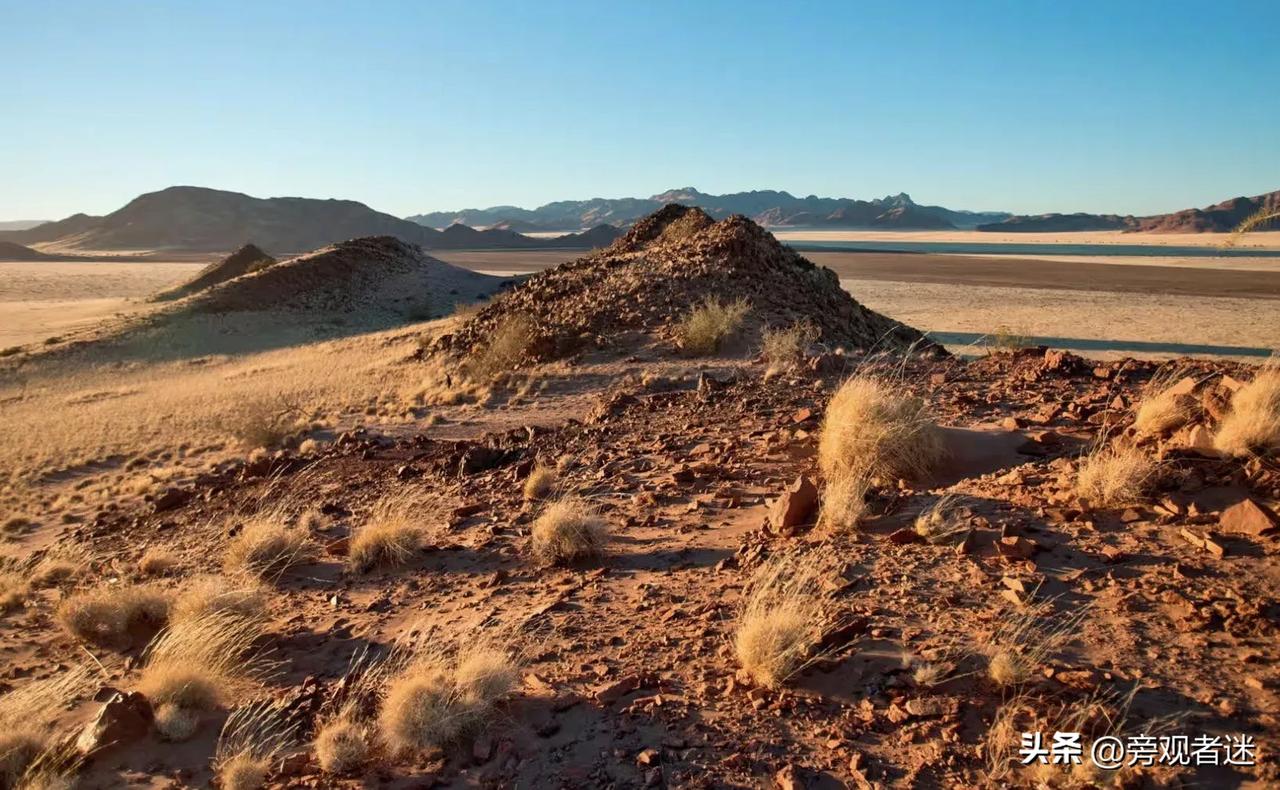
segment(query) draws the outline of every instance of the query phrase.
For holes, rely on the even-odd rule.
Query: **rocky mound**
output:
[[[785,326],[806,318],[820,329],[823,343],[850,348],[901,348],[924,340],[920,332],[861,306],[842,289],[835,273],[808,261],[751,220],[737,215],[717,222],[700,209],[672,204],[637,222],[627,234],[603,250],[533,276],[476,315],[455,334],[439,340],[439,349],[459,353],[484,346],[497,326],[517,316],[532,319],[538,331],[535,356],[543,359],[560,355],[586,344],[607,345],[611,336],[633,329],[663,338],[682,316],[708,298],[732,299],[746,298],[752,306],[745,334],[757,336],[762,326]]]
[[[28,247],[16,243],[0,241],[0,260],[11,261],[28,261],[45,260],[51,257]]]
[[[169,301],[200,292],[219,284],[250,273],[264,269],[277,263],[277,260],[253,244],[247,244],[222,260],[209,265],[188,282],[160,293],[153,297],[153,301]]]

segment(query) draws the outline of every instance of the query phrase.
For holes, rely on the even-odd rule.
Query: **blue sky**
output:
[[[394,214],[508,203],[530,206],[557,199],[634,196],[690,185],[711,193],[773,187],[799,194],[869,197],[905,191],[921,202],[976,209],[1153,213],[1280,189],[1280,2],[1096,2],[1068,1],[762,3],[740,2],[317,2],[0,2],[5,63],[0,83],[0,219],[60,217],[76,211],[105,214],[143,192],[175,184],[195,184],[264,195],[353,198]]]

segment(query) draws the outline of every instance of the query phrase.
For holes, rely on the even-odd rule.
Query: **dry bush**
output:
[[[19,535],[27,531],[33,526],[34,522],[27,518],[22,516],[10,516],[0,523],[0,534],[11,536]]]
[[[168,618],[172,595],[163,589],[149,585],[104,585],[66,596],[60,603],[56,612],[56,619],[70,635],[83,641],[119,648],[128,647],[139,633],[154,630],[164,626]]]
[[[1200,405],[1193,395],[1178,391],[1177,384],[1182,380],[1176,368],[1169,367],[1159,373],[1144,387],[1141,399],[1135,413],[1134,426],[1138,432],[1151,436],[1157,436],[1180,427],[1190,421],[1196,414]]]
[[[928,542],[932,544],[946,543],[959,534],[966,531],[967,527],[964,521],[968,514],[967,510],[958,506],[958,497],[953,494],[946,494],[935,501],[932,505],[917,516],[913,523],[913,530]]]
[[[420,522],[419,503],[414,501],[395,501],[388,497],[379,501],[367,522],[351,535],[349,543],[348,566],[353,572],[364,573],[379,567],[395,567],[409,562],[424,544],[425,534]]]
[[[86,573],[89,569],[92,561],[92,556],[89,550],[83,543],[61,543],[50,550],[33,567],[31,580],[34,587],[54,587],[75,579]]]
[[[12,790],[73,790],[77,783],[79,773],[84,764],[86,758],[71,740],[51,743],[34,757],[14,783],[6,785],[0,778],[0,787],[12,788]]]
[[[517,369],[522,365],[531,361],[531,351],[537,339],[537,325],[531,317],[516,314],[495,325],[485,346],[472,352],[463,365],[463,374],[478,382],[492,382]]]
[[[978,649],[987,657],[987,676],[1000,687],[1017,687],[1025,684],[1038,674],[1057,651],[1077,636],[1081,624],[1088,612],[1087,606],[1059,615],[1052,614],[1053,600],[1048,600],[1006,617],[990,640]]]
[[[145,551],[138,562],[138,571],[145,576],[162,576],[171,573],[179,565],[179,559],[176,554],[162,547],[152,546]]]
[[[425,649],[416,654],[398,674],[389,681],[379,716],[379,725],[383,740],[393,753],[417,751],[448,744],[479,731],[493,714],[497,703],[515,689],[519,675],[515,661],[506,653],[488,645],[469,648],[450,658],[437,649]]]
[[[677,344],[681,351],[690,356],[707,356],[719,351],[723,343],[739,329],[750,309],[749,303],[743,298],[728,302],[724,302],[717,298],[711,297],[685,315],[676,326],[674,331]]]
[[[548,566],[601,557],[605,552],[609,532],[607,523],[587,501],[577,497],[566,497],[549,503],[534,522],[531,529],[531,550],[534,557],[540,564]]]
[[[187,581],[175,596],[170,613],[170,621],[174,623],[184,622],[219,614],[257,621],[265,620],[267,606],[270,594],[265,585],[256,577],[248,576],[231,577],[212,575],[199,575]]]
[[[810,346],[820,338],[822,332],[815,324],[806,319],[785,328],[777,329],[768,327],[763,330],[761,340],[761,353],[768,372],[779,373],[796,367],[803,361]]]
[[[535,501],[545,499],[553,490],[558,480],[554,468],[539,465],[534,467],[526,479],[523,486],[523,496],[526,501]]]
[[[867,495],[871,487],[871,482],[864,472],[847,470],[837,473],[835,477],[828,480],[822,494],[820,511],[818,521],[819,526],[834,531],[851,530],[856,528],[860,519],[867,513]]]
[[[1106,445],[1100,442],[1089,453],[1080,459],[1076,483],[1076,493],[1094,507],[1116,507],[1142,501],[1158,479],[1159,463],[1136,446],[1125,444]]]
[[[933,421],[926,403],[920,398],[897,393],[888,382],[859,374],[847,379],[834,394],[827,408],[819,437],[818,457],[820,469],[829,481],[843,474],[865,470],[870,477],[919,478],[929,475],[948,454],[942,434]]]
[[[45,769],[51,767],[49,757],[58,754],[53,728],[56,719],[69,703],[89,691],[92,678],[86,669],[81,667],[47,678],[30,681],[0,696],[0,787],[9,788],[21,787],[24,778],[46,773]]]
[[[276,702],[257,702],[236,709],[230,714],[219,734],[213,765],[221,790],[258,790],[264,786],[273,765],[294,741],[297,724],[289,724],[289,710]]]
[[[280,444],[299,428],[299,410],[293,402],[281,396],[262,396],[247,399],[239,403],[233,413],[220,417],[220,423],[224,430],[248,448],[271,448]]]
[[[6,613],[21,608],[30,592],[30,582],[27,574],[23,572],[14,570],[0,571],[0,613]]]
[[[1239,457],[1257,453],[1261,454],[1280,450],[1280,363],[1270,362],[1257,372],[1253,380],[1243,386],[1233,395],[1229,412],[1222,420],[1218,427],[1214,442],[1215,448],[1224,453]]]
[[[172,740],[182,740],[190,736],[198,725],[200,714],[224,705],[259,676],[266,666],[261,658],[253,654],[253,645],[260,632],[258,623],[233,616],[218,614],[175,623],[156,638],[148,648],[137,686],[155,708],[157,728],[163,736]]]
[[[282,512],[274,510],[257,514],[247,520],[240,530],[228,544],[224,556],[224,567],[229,571],[264,576],[278,576],[292,566],[303,563],[310,558],[311,544],[307,531],[296,526],[289,526]]]
[[[1020,328],[1016,329],[1002,323],[992,332],[983,338],[983,344],[987,354],[1010,353],[1029,347],[1030,343],[1030,338],[1026,332]]]
[[[768,561],[757,570],[744,594],[744,602],[738,617],[733,644],[738,662],[757,684],[767,688],[777,688],[810,662],[821,637],[825,616],[822,597],[822,570],[817,553],[807,555],[778,557]]]
[[[376,657],[363,648],[353,656],[343,676],[334,686],[336,692],[326,700],[318,713],[314,745],[317,761],[323,771],[332,774],[346,774],[356,771],[368,763],[376,749],[377,717],[387,680],[404,669],[409,656],[404,650],[393,650],[390,654]]]

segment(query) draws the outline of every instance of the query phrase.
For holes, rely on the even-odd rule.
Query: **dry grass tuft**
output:
[[[27,574],[13,570],[0,571],[0,613],[6,613],[21,608],[30,592],[30,583]]]
[[[150,585],[105,585],[67,596],[60,602],[55,617],[68,633],[83,641],[119,648],[128,647],[140,633],[161,628],[167,622],[172,595],[166,591]]]
[[[795,368],[803,361],[810,346],[820,338],[822,332],[815,324],[806,319],[781,329],[770,328],[763,329],[761,341],[761,353],[768,372],[779,373]]]
[[[34,587],[54,587],[78,578],[89,570],[93,558],[87,547],[78,543],[66,543],[56,546],[43,556],[34,567],[31,580]]]
[[[607,523],[587,501],[577,497],[567,497],[550,502],[534,522],[531,529],[531,550],[536,560],[543,565],[565,564],[584,559],[598,558],[604,555],[609,532]]]
[[[1232,398],[1230,411],[1223,419],[1218,427],[1214,442],[1215,448],[1224,453],[1238,457],[1280,451],[1280,364],[1272,362],[1260,369],[1253,380],[1238,389]]]
[[[172,552],[162,547],[154,546],[148,548],[138,561],[138,571],[145,576],[162,576],[173,572],[179,563],[179,558]]]
[[[1182,381],[1176,368],[1168,367],[1156,375],[1144,388],[1142,396],[1135,413],[1134,427],[1139,433],[1150,436],[1158,436],[1180,427],[1190,421],[1198,412],[1199,404],[1195,397],[1177,386]]]
[[[368,763],[376,749],[376,719],[388,678],[404,669],[408,656],[403,650],[393,650],[390,655],[375,657],[363,648],[353,656],[344,675],[335,686],[337,692],[326,700],[318,714],[314,745],[317,762],[325,773],[342,775],[354,772]]]
[[[266,586],[254,576],[228,577],[213,575],[199,575],[186,582],[175,597],[170,614],[170,621],[174,623],[184,622],[219,614],[257,621],[264,621],[270,594]]]
[[[983,345],[988,355],[1003,353],[1012,353],[1030,346],[1031,339],[1024,329],[1002,324],[983,338]]]
[[[87,693],[91,686],[91,674],[82,667],[47,678],[28,682],[0,697],[0,787],[11,788],[21,787],[24,780],[48,774],[62,763],[55,759],[60,753],[52,732],[55,720],[71,701]]]
[[[479,646],[465,650],[451,660],[436,649],[419,652],[388,684],[379,719],[382,738],[393,753],[417,751],[448,744],[479,731],[493,714],[496,704],[515,689],[519,672],[514,661],[506,653],[491,647]]]
[[[339,775],[351,773],[361,768],[368,762],[373,746],[373,732],[368,725],[345,718],[336,718],[319,725],[314,742],[317,763],[324,772]]]
[[[32,759],[20,776],[12,784],[4,784],[0,778],[0,785],[15,790],[73,790],[77,783],[79,773],[85,761],[85,756],[78,750],[73,742],[64,741],[48,745]]]
[[[1124,444],[1105,445],[1100,443],[1080,459],[1076,483],[1076,493],[1094,507],[1116,507],[1140,501],[1146,496],[1158,478],[1159,465],[1157,461],[1135,446]]]
[[[279,445],[299,428],[299,411],[295,404],[281,396],[270,397],[262,396],[247,399],[238,403],[235,411],[219,419],[223,428],[248,449],[261,448],[271,448]]]
[[[866,514],[867,508],[866,498],[871,486],[871,481],[865,474],[851,470],[839,472],[834,478],[828,479],[821,498],[821,508],[818,520],[819,526],[834,531],[852,530],[856,528],[860,519]]]
[[[219,736],[213,766],[223,790],[258,790],[264,786],[274,763],[293,742],[297,724],[288,723],[288,710],[275,702],[258,702],[235,709],[228,718]]]
[[[553,491],[557,481],[556,473],[554,468],[537,465],[530,473],[524,482],[523,493],[525,501],[536,501],[544,499]]]
[[[731,337],[741,326],[750,309],[749,303],[742,298],[729,302],[724,302],[716,298],[708,298],[703,304],[695,308],[682,318],[675,328],[676,342],[681,351],[690,356],[707,356],[719,351],[723,343]]]
[[[766,562],[754,575],[745,593],[734,636],[734,652],[740,664],[758,685],[768,688],[778,688],[809,662],[820,640],[825,613],[821,596],[822,575],[817,554],[774,558]]]
[[[914,520],[913,527],[915,532],[931,544],[940,544],[948,542],[953,538],[968,529],[964,521],[968,514],[967,510],[957,505],[958,497],[953,494],[946,494],[937,500]]]
[[[886,381],[860,375],[847,379],[836,392],[828,405],[821,430],[818,451],[819,466],[827,480],[837,479],[843,474],[865,470],[872,477],[901,478],[921,478],[930,473],[948,455],[942,434],[932,420],[928,407],[922,399],[896,392]]]
[[[228,545],[224,557],[224,566],[228,571],[246,573],[261,576],[278,576],[294,565],[304,563],[310,556],[311,546],[308,532],[302,528],[288,526],[282,512],[268,511],[249,518]]]
[[[531,361],[531,351],[537,339],[537,325],[531,317],[517,314],[508,318],[494,327],[487,345],[471,354],[462,367],[464,375],[478,382],[493,382]]]
[[[987,676],[1000,687],[1017,687],[1025,684],[1038,674],[1048,660],[1060,649],[1077,635],[1081,624],[1089,610],[1085,607],[1059,615],[1052,614],[1053,601],[1049,600],[1006,618],[989,641],[980,648],[987,657]]]
[[[148,647],[137,687],[156,707],[156,726],[162,735],[172,740],[183,740],[194,732],[200,713],[222,706],[250,684],[265,669],[261,658],[252,654],[253,645],[259,634],[258,623],[241,618],[218,614],[175,623]]]
[[[386,497],[376,505],[368,521],[351,536],[348,557],[348,567],[355,573],[365,573],[380,567],[394,567],[408,563],[422,546],[425,539],[425,533],[420,524],[420,516],[417,512],[417,503],[412,501],[395,501]]]

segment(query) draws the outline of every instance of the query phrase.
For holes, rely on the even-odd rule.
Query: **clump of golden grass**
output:
[[[1259,370],[1253,379],[1236,391],[1232,398],[1230,410],[1218,427],[1214,441],[1215,448],[1224,453],[1237,457],[1280,450],[1280,363],[1271,362]]]
[[[896,392],[888,382],[865,375],[857,375],[846,380],[835,393],[828,405],[820,433],[818,455],[820,469],[828,480],[836,479],[843,473],[864,471],[872,477],[921,478],[933,470],[948,455],[942,434],[933,421],[926,403],[922,399]]]
[[[999,353],[1011,353],[1030,346],[1030,338],[1024,330],[1001,324],[992,332],[985,336],[984,343],[986,351],[989,355]]]
[[[438,650],[423,650],[409,660],[405,668],[389,681],[379,716],[379,725],[383,740],[393,753],[416,751],[447,744],[478,731],[493,714],[496,704],[516,687],[518,671],[515,663],[507,653],[489,646],[478,646],[463,650],[451,659]]]
[[[806,319],[784,328],[767,327],[763,330],[761,340],[761,353],[768,373],[778,373],[794,368],[802,362],[808,349],[821,335],[821,330],[812,322]]]
[[[953,494],[946,494],[938,499],[929,507],[919,514],[913,523],[913,530],[928,542],[934,544],[945,543],[966,529],[963,520],[966,512],[957,505],[958,497]]]
[[[217,614],[175,623],[156,638],[147,650],[137,689],[151,701],[156,713],[156,727],[165,738],[183,740],[194,732],[201,713],[224,705],[251,682],[263,669],[262,660],[251,652],[259,632],[257,623],[237,617]]]
[[[92,561],[92,556],[87,547],[79,543],[64,543],[56,546],[46,553],[35,565],[32,572],[32,585],[39,587],[47,587],[56,586],[79,577],[88,570]]]
[[[73,742],[66,741],[48,745],[30,762],[17,780],[7,786],[0,778],[0,785],[15,790],[72,790],[76,785],[79,773],[85,759]]]
[[[531,528],[531,551],[536,560],[543,565],[567,564],[582,559],[598,558],[604,554],[608,538],[608,524],[588,502],[578,497],[565,497],[549,503],[534,522]]]
[[[1030,607],[1005,619],[990,640],[981,648],[987,658],[987,676],[1000,687],[1016,687],[1025,684],[1035,676],[1056,651],[1073,639],[1088,611],[1087,606],[1055,617],[1050,610],[1054,603],[1050,600]]]
[[[473,352],[463,364],[463,374],[479,382],[492,382],[530,361],[530,353],[537,337],[537,325],[533,319],[524,315],[513,315],[495,325],[485,346]]]
[[[171,573],[179,563],[179,558],[172,552],[162,547],[152,546],[145,551],[138,562],[138,571],[145,576],[161,576]]]
[[[0,613],[6,613],[22,607],[30,591],[30,584],[27,574],[14,570],[1,570],[0,575]]]
[[[261,576],[279,575],[294,565],[304,562],[309,558],[311,546],[309,536],[305,530],[287,525],[281,512],[267,511],[250,517],[227,546],[224,558],[224,566],[228,571],[248,573]]]
[[[1167,368],[1165,372],[1157,374],[1144,388],[1143,395],[1135,413],[1134,428],[1144,435],[1157,436],[1182,426],[1192,419],[1198,409],[1198,402],[1191,394],[1180,391],[1175,385],[1180,381],[1175,368]]]
[[[1080,458],[1076,482],[1076,493],[1094,507],[1115,507],[1140,501],[1147,495],[1158,476],[1159,463],[1136,446],[1128,444],[1115,444],[1107,445],[1099,442],[1088,454]]]
[[[545,499],[553,490],[556,484],[557,478],[554,468],[536,465],[525,480],[523,488],[523,496],[526,501],[535,501]]]
[[[85,693],[90,685],[90,674],[85,668],[79,667],[58,675],[28,682],[0,697],[0,787],[10,788],[19,787],[24,777],[43,774],[50,765],[49,757],[57,755],[57,745],[54,741],[52,728],[55,720],[68,703]]]
[[[742,298],[727,302],[710,296],[700,306],[696,307],[683,317],[675,327],[676,342],[683,353],[692,356],[704,356],[716,353],[721,347],[741,326],[750,309],[749,303]]]
[[[0,523],[0,533],[7,535],[17,535],[28,530],[31,526],[33,522],[28,518],[21,516],[10,516]]]
[[[423,544],[425,533],[420,524],[420,516],[417,512],[417,503],[413,501],[394,501],[390,498],[383,498],[374,508],[368,521],[349,538],[348,568],[357,573],[364,573],[379,567],[392,567],[402,565],[410,561]]]
[[[220,614],[258,621],[265,619],[269,592],[263,583],[255,577],[249,576],[230,577],[213,575],[200,575],[188,580],[177,593],[170,611],[170,621],[177,623]]]
[[[278,395],[274,397],[264,396],[254,397],[241,401],[232,413],[221,418],[221,426],[248,449],[273,447],[280,444],[298,428],[298,410],[295,404]]]
[[[318,714],[314,746],[318,764],[326,773],[347,775],[368,763],[376,747],[376,717],[388,678],[404,669],[409,655],[402,650],[394,650],[389,656],[375,657],[366,650],[361,650],[352,659],[337,686],[338,692],[328,699]]]
[[[288,723],[288,710],[274,702],[257,702],[235,709],[228,718],[219,736],[213,764],[222,790],[257,790],[264,786],[273,764],[294,741],[296,726]]]
[[[828,479],[822,494],[820,511],[818,521],[819,526],[835,531],[855,529],[860,519],[866,514],[867,508],[866,498],[871,486],[871,481],[865,473],[852,470],[845,470],[837,473],[835,477]]]
[[[155,585],[120,585],[104,585],[69,595],[62,600],[56,611],[56,619],[69,634],[83,641],[117,647],[127,647],[138,631],[157,629],[164,626],[168,618],[171,594]]]
[[[807,555],[777,557],[769,560],[757,570],[744,594],[744,603],[738,616],[733,645],[738,662],[757,684],[767,688],[778,688],[810,661],[820,640],[825,616],[822,598],[822,574],[818,556],[812,553]]]

